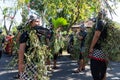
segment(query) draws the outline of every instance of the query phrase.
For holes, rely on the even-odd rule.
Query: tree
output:
[[[66,19],[67,19],[68,23],[69,23],[69,27],[70,27],[77,22],[77,23],[83,20],[87,20],[89,18],[93,15],[96,16],[98,11],[100,11],[101,8],[104,8],[109,9],[110,13],[114,13],[114,11],[110,5],[109,6],[109,1],[110,1],[112,0],[41,0],[43,1],[35,0],[30,0],[30,8],[36,10],[39,14],[43,14],[44,13],[43,17],[44,16],[48,21],[51,18],[57,18],[62,17]],[[114,0],[112,2],[116,3],[115,2],[119,0]]]
[[[4,24],[3,25],[5,29],[6,34],[9,34],[11,30],[11,26],[12,27],[15,22],[16,24],[15,19],[15,17],[18,10],[16,6],[12,7],[2,7],[0,6],[3,17],[3,22]],[[12,3],[15,5],[16,5],[16,2]],[[7,1],[2,2],[5,3]],[[9,25],[7,24],[10,23]],[[8,28],[7,29],[7,27],[8,27]]]

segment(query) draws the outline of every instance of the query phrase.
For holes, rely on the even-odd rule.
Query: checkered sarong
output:
[[[99,59],[106,59],[106,55],[103,51],[98,49],[94,49],[94,50],[91,56],[92,56]]]
[[[32,63],[28,64],[26,64],[25,67],[25,69],[23,73],[21,74],[20,75],[20,79],[25,80],[35,80],[35,76],[37,75],[37,66],[36,66]]]

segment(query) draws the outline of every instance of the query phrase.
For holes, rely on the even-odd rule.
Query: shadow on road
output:
[[[58,59],[57,63],[58,69],[54,70],[52,71],[54,72],[49,73],[50,77],[50,80],[92,80],[92,78],[90,70],[89,64],[86,65],[86,68],[84,72],[77,73],[73,73],[73,69],[74,71],[77,67],[77,62],[76,60],[72,60],[69,56],[70,55],[63,55]],[[12,67],[7,67],[8,63],[10,62],[13,57],[9,56],[5,54],[3,54],[2,58],[0,60],[0,80],[16,80],[14,79],[13,79],[13,75],[14,77],[17,73],[18,72],[17,67],[13,68],[15,67],[10,68]],[[110,62],[110,63],[107,70],[107,80],[120,80],[120,63],[118,62]]]

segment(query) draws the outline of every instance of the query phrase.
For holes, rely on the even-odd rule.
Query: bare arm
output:
[[[16,38],[16,42],[19,43],[19,41],[21,34],[19,31]]]
[[[95,32],[90,48],[89,51],[89,53],[91,53],[93,52],[93,49],[99,38],[101,33],[102,32],[98,30],[96,31]]]
[[[19,54],[18,52],[19,58],[19,63],[18,61],[19,67],[18,66],[19,69],[19,73],[23,72],[24,70],[24,55],[26,44],[25,43],[21,43],[19,49]]]

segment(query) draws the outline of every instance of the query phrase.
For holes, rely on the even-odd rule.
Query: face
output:
[[[103,19],[103,17],[104,17],[102,13],[98,13],[98,18]]]
[[[40,25],[40,21],[41,20],[38,19],[34,20],[30,23],[31,27],[38,26]]]

